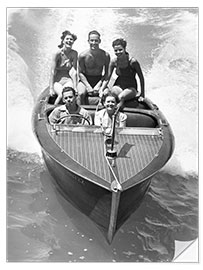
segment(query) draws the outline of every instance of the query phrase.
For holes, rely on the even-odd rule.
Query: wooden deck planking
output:
[[[105,158],[104,147],[104,138],[101,133],[87,132],[75,132],[69,131],[60,132],[57,136],[54,132],[49,132],[57,144],[70,156],[77,162],[87,169],[93,173],[97,175],[109,183],[111,183],[111,177],[108,165]],[[160,149],[162,144],[162,140],[160,136],[156,135],[143,135],[139,134],[133,135],[120,133],[122,134],[117,134],[115,141],[117,142],[116,147],[118,156],[116,160],[116,164],[119,176],[119,180],[121,184],[138,173],[142,170],[155,158],[158,153]],[[47,128],[51,131],[50,127]]]
[[[123,146],[126,142],[127,143],[132,146],[127,154],[125,158],[121,157],[119,157],[119,152],[118,155],[117,162],[119,177],[120,175],[120,183],[124,182],[128,179],[132,177],[147,166],[154,158],[158,152],[161,146],[162,142],[158,136],[144,135],[133,135],[135,136],[129,135],[122,135],[119,137],[121,137],[119,145]]]

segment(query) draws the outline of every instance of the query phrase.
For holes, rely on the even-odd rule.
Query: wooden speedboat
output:
[[[50,125],[48,121],[48,116],[54,107],[52,98],[48,94],[49,92],[47,87],[39,97],[36,103],[33,114],[33,129],[41,147],[44,160],[49,171],[60,187],[64,196],[76,207],[93,221],[103,233],[110,244],[116,232],[136,209],[139,207],[149,187],[151,179],[155,173],[161,169],[171,157],[174,147],[174,137],[172,131],[168,122],[157,106],[147,99],[139,103],[137,100],[127,103],[123,110],[127,115],[127,127],[123,128],[116,128],[114,140],[113,151],[110,151],[112,146],[112,140],[103,134],[99,126],[89,125],[82,126],[80,125]],[[96,105],[85,105],[84,107],[90,112],[93,118],[96,109]]]

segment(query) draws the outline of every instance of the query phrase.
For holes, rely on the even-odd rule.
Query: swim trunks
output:
[[[92,75],[88,75],[84,74],[84,75],[91,86],[92,88],[101,80],[102,76],[103,75],[98,75],[94,76]]]

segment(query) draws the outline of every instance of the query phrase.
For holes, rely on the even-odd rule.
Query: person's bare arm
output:
[[[104,71],[104,75],[102,79],[102,82],[100,90],[100,95],[102,94],[105,88],[106,88],[109,81],[109,77],[108,74],[109,70],[110,56],[106,51],[105,54],[105,60]]]
[[[49,116],[49,120],[50,124],[56,124],[60,117],[60,112],[58,108],[55,108],[51,113]]]
[[[72,73],[72,77],[74,89],[77,90],[77,69],[78,55],[77,51],[74,51],[73,54],[73,65],[72,70],[73,68]]]
[[[145,96],[145,83],[143,74],[142,70],[138,61],[134,61],[136,62],[134,63],[136,71],[140,81],[140,85],[141,89],[140,88],[141,93],[140,96],[144,98]]]
[[[127,115],[126,114],[122,114],[121,117],[119,125],[119,127],[123,127],[121,128],[126,127],[127,117]]]
[[[58,53],[54,53],[52,57],[51,67],[50,74],[50,79],[49,84],[50,90],[49,88],[50,95],[53,95],[55,93],[54,90],[54,76],[56,72],[56,66],[58,55]]]

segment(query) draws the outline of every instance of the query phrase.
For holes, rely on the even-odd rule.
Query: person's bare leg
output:
[[[123,91],[122,88],[121,88],[118,86],[113,86],[111,90],[111,94],[112,93],[119,97],[119,96],[122,92]]]
[[[55,84],[54,82],[54,90],[57,95],[57,97],[55,101],[54,105],[58,105],[62,97],[62,91],[63,87],[60,83],[56,82]]]
[[[117,106],[119,109],[123,106],[124,102],[124,99],[122,97],[122,92],[123,92],[122,88],[121,88],[118,86],[113,86],[111,92],[117,96],[120,102],[117,104]]]
[[[124,104],[125,101],[132,99],[136,97],[137,91],[135,88],[127,88],[123,90],[118,96],[118,97],[120,101],[118,105],[118,107],[120,107],[121,108]]]
[[[71,80],[70,78],[66,80],[68,81],[64,84],[63,83],[63,88],[66,87],[70,87],[74,88],[72,78]]]
[[[84,101],[86,101],[87,91],[85,85],[81,82],[79,82],[77,87],[78,93],[78,99],[77,101],[78,105],[83,105],[87,102]]]

